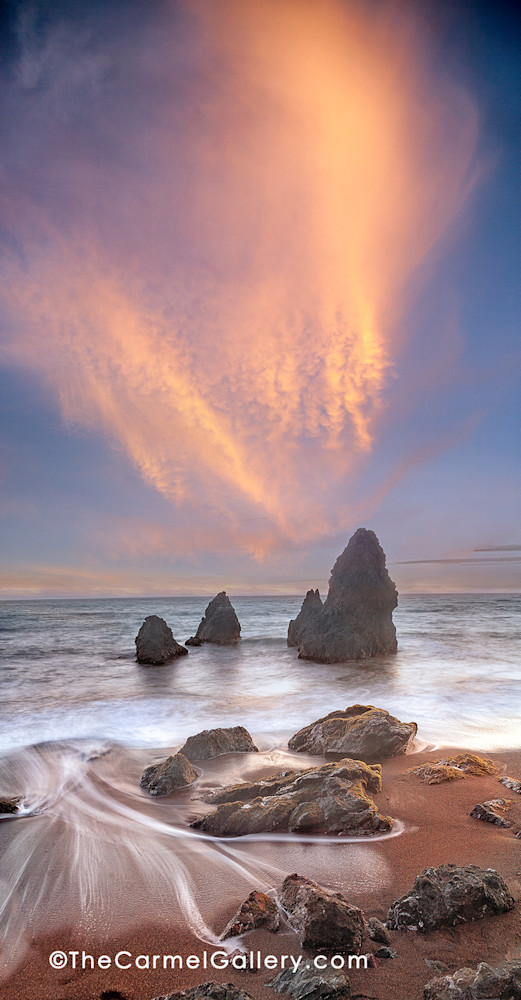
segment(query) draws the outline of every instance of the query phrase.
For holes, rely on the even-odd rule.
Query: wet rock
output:
[[[441,759],[438,763],[444,765],[455,767],[467,774],[478,776],[497,773],[497,768],[493,761],[478,755],[470,753],[464,753],[453,757]]]
[[[437,977],[427,983],[424,989],[424,1000],[521,1000],[521,963],[506,963],[496,969],[485,963],[480,963],[476,969],[463,968],[449,975]]]
[[[510,827],[510,823],[506,820],[505,815],[510,808],[512,800],[500,798],[478,803],[472,810],[469,816],[506,828]]]
[[[328,596],[322,606],[317,590],[308,592],[300,613],[290,624],[288,632],[288,644],[297,646],[300,658],[326,663],[379,656],[395,653],[397,649],[396,632],[392,619],[392,612],[397,605],[397,591],[387,572],[384,553],[374,532],[361,528],[355,532],[344,551],[337,559],[330,578]]]
[[[318,970],[313,967],[309,968],[305,964],[300,966],[295,973],[292,968],[284,969],[271,981],[266,984],[280,994],[286,994],[294,1000],[345,1000],[351,996],[351,989],[347,974],[342,970],[335,970],[329,967],[323,970]]]
[[[412,743],[417,731],[417,723],[403,723],[384,710],[370,705],[355,705],[343,710],[337,710],[307,726],[292,736],[288,744],[290,749],[314,755],[351,757],[357,759],[378,760],[405,753]]]
[[[371,940],[387,945],[391,944],[391,938],[384,924],[376,917],[370,917],[367,922],[367,933]]]
[[[397,952],[387,946],[382,946],[374,952],[376,958],[383,959],[393,959],[397,957]]]
[[[298,647],[300,636],[304,633],[306,628],[314,628],[319,621],[323,606],[319,591],[311,589],[307,592],[299,613],[296,619],[290,621],[288,629],[287,644],[290,647]]]
[[[237,987],[232,983],[218,984],[214,982],[207,982],[203,984],[184,991],[177,991],[161,997],[156,997],[155,1000],[253,1000],[250,994],[243,990]]]
[[[186,645],[198,646],[206,642],[221,645],[233,644],[239,642],[241,627],[235,611],[225,591],[216,595],[208,605],[198,628],[195,636],[187,640]]]
[[[258,752],[258,748],[254,744],[252,738],[246,729],[241,726],[226,728],[219,728],[203,731],[189,738],[180,751],[189,761],[194,761],[210,759],[226,753],[237,752]]]
[[[19,810],[19,799],[15,798],[0,798],[0,814],[16,814]]]
[[[470,753],[464,753],[454,757],[444,758],[429,762],[408,770],[408,774],[417,776],[423,781],[429,784],[434,784],[461,779],[467,775],[480,776],[497,773],[497,768],[492,760]]]
[[[178,656],[187,654],[187,650],[174,639],[172,631],[163,619],[155,615],[146,617],[135,640],[137,661],[142,664],[153,665],[163,665]]]
[[[518,794],[521,794],[521,781],[507,776],[500,777],[499,781],[509,789],[513,791]]]
[[[514,906],[514,900],[506,884],[494,869],[485,870],[473,865],[459,866],[450,864],[428,869],[415,879],[413,889],[391,905],[387,919],[387,927],[392,930],[408,929],[426,932],[445,925],[449,926],[472,921],[491,915],[511,910]]]
[[[227,925],[221,936],[221,940],[225,940],[231,937],[239,936],[262,926],[269,930],[274,932],[279,929],[280,917],[278,909],[274,901],[266,894],[257,890],[253,890],[234,916]]]
[[[356,953],[360,950],[365,930],[365,921],[363,913],[359,908],[350,904],[340,892],[334,892],[303,876],[293,873],[284,880],[280,895],[280,902],[288,915],[289,922],[298,935],[302,948],[323,952],[335,952]]]
[[[175,788],[189,785],[197,779],[198,773],[192,765],[182,753],[174,755],[155,765],[151,765],[145,769],[139,785],[154,796],[162,796],[170,794]]]
[[[369,834],[388,831],[392,826],[392,819],[379,813],[376,805],[367,793],[379,791],[381,787],[381,766],[347,759],[339,762],[301,771],[284,771],[264,779],[226,787],[207,796],[207,801],[219,807],[191,825],[217,836],[239,836],[244,834],[275,831],[341,834]]]

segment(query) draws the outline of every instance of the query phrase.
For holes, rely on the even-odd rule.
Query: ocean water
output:
[[[154,613],[164,617],[181,643],[195,632],[208,598],[5,601],[0,604],[0,705],[4,721],[0,729],[0,752],[48,741],[78,740],[113,741],[138,748],[180,745],[191,733],[214,726],[243,725],[268,746],[282,733],[290,733],[331,710],[357,703],[375,703],[405,721],[416,720],[421,739],[438,744],[454,744],[485,750],[518,746],[521,741],[521,595],[404,595],[394,615],[400,647],[397,656],[326,666],[298,660],[295,650],[286,647],[287,625],[300,609],[301,597],[238,597],[232,599],[242,626],[242,641],[235,647],[222,648],[205,645],[163,667],[146,667],[136,664],[134,639],[145,616]]]

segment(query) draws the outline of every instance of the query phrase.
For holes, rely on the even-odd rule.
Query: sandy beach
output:
[[[521,895],[521,867],[516,833],[521,827],[521,798],[498,783],[500,774],[521,775],[521,751],[487,754],[498,766],[498,775],[468,776],[464,780],[430,786],[405,773],[409,767],[462,750],[443,747],[383,761],[383,790],[374,797],[381,811],[394,817],[400,834],[354,845],[358,854],[370,851],[369,863],[363,862],[360,880],[352,872],[353,847],[349,844],[299,845],[297,837],[277,848],[277,862],[285,875],[296,871],[343,892],[350,902],[362,908],[365,914],[385,920],[389,905],[411,887],[415,877],[426,868],[448,863],[469,864],[496,869],[506,882],[518,905],[512,912],[453,928],[426,933],[392,932],[392,946],[398,954],[395,959],[379,959],[377,967],[350,971],[352,995],[380,1000],[414,1000],[422,997],[424,984],[435,975],[424,960],[440,960],[452,971],[465,965],[475,966],[481,961],[498,964],[521,953],[521,927],[518,908]],[[113,1000],[146,1000],[207,981],[233,982],[259,1000],[278,995],[264,984],[275,974],[262,969],[254,974],[233,969],[209,970],[118,969],[52,970],[48,955],[56,949],[113,957],[123,949],[133,957],[120,960],[133,963],[138,954],[202,955],[219,949],[191,933],[184,920],[158,910],[155,917],[137,905],[135,895],[130,890],[126,920],[119,915],[115,932],[107,925],[89,932],[67,910],[68,900],[63,897],[63,926],[47,934],[36,934],[30,940],[17,968],[0,984],[0,996],[6,1000]],[[217,937],[248,893],[230,877],[216,886],[214,862],[209,854],[206,873],[207,893],[197,899],[207,925]],[[274,771],[274,762],[269,755],[230,755],[204,764],[203,779],[211,782],[233,780],[240,762],[247,758],[251,774]],[[285,925],[277,935],[258,930],[242,938],[243,947],[263,955],[301,954],[297,936]],[[499,796],[512,799],[508,830],[477,820],[468,815],[476,803]],[[6,850],[20,823],[29,824],[39,820],[30,817],[0,824],[2,851]],[[61,873],[56,855],[49,851],[54,869],[48,874],[59,885]],[[165,810],[165,802],[142,800],[144,811]],[[254,842],[248,849],[263,858],[263,842]],[[362,951],[374,951],[376,946],[366,937]],[[187,792],[182,809],[194,812]],[[379,876],[372,882],[370,872],[372,863]],[[249,890],[263,887],[252,878]],[[41,852],[49,847],[42,841]]]

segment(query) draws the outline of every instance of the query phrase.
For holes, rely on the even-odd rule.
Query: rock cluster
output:
[[[195,635],[186,641],[186,645],[199,646],[205,642],[220,645],[234,644],[240,640],[241,627],[235,611],[225,591],[216,595],[208,605]]]
[[[384,710],[370,705],[355,705],[343,710],[335,711],[307,726],[292,736],[288,744],[290,749],[307,753],[312,755],[346,757],[374,761],[405,753],[412,743],[417,732],[417,723],[403,723]]]
[[[405,929],[426,932],[442,926],[450,926],[477,920],[489,915],[511,910],[514,906],[514,900],[506,884],[494,869],[485,870],[473,865],[461,866],[450,864],[428,869],[415,879],[414,888],[390,906],[386,924],[391,931]]]
[[[279,929],[280,917],[276,903],[265,893],[254,889],[227,925],[221,936],[222,940],[242,935],[260,927],[264,927],[268,930],[275,932]]]
[[[280,895],[281,904],[288,915],[289,922],[297,934],[302,948],[323,952],[333,952],[356,953],[360,950],[365,930],[365,921],[363,913],[359,908],[350,904],[341,893],[332,891],[305,877],[297,874],[292,874],[284,880]]]
[[[380,791],[381,787],[381,765],[370,766],[361,761],[347,759],[339,762],[299,771],[284,771],[267,778],[226,787],[208,795],[207,801],[219,807],[196,821],[191,825],[217,836],[240,836],[245,834],[277,831],[340,834],[371,834],[388,831],[392,826],[392,819],[379,813],[377,806],[367,793]]]
[[[427,983],[424,989],[424,1000],[489,1000],[521,1000],[521,964],[517,962],[507,962],[496,969],[485,963],[480,963],[476,969],[468,968],[462,968],[451,974],[437,977]]]
[[[180,752],[174,756],[170,756],[163,761],[155,765],[151,765],[145,769],[139,785],[154,796],[162,796],[170,794],[175,788],[189,785],[197,779],[198,773],[185,756]]]
[[[151,665],[162,665],[181,655],[186,655],[188,651],[174,639],[172,631],[163,619],[155,615],[146,617],[135,640],[137,661],[142,664]]]
[[[461,779],[466,775],[479,776],[497,773],[497,768],[492,760],[469,753],[465,753],[452,757],[428,762],[408,770],[408,774],[417,776],[423,781],[429,784],[438,784],[443,782]]]
[[[179,752],[190,761],[196,761],[210,759],[230,752],[258,752],[258,748],[254,744],[251,736],[245,728],[241,726],[226,728],[219,728],[203,731],[189,738]]]
[[[318,591],[308,591],[297,619],[290,622],[288,633],[288,645],[297,647],[300,658],[326,663],[368,658],[395,653],[397,649],[396,632],[392,619],[392,612],[397,605],[397,591],[387,572],[384,553],[374,532],[360,528],[355,532],[344,551],[337,559],[330,578],[328,595],[323,605]]]

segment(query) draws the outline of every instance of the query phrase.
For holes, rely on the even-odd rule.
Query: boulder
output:
[[[355,705],[343,710],[335,711],[307,726],[292,736],[288,744],[290,749],[313,755],[344,757],[352,757],[358,759],[379,760],[405,753],[412,744],[417,731],[416,722],[403,723],[384,710],[370,705]]]
[[[19,810],[19,799],[15,798],[0,798],[0,814],[16,814]]]
[[[156,997],[155,1000],[254,1000],[250,994],[231,983],[218,984],[214,982],[207,982],[203,984],[184,991],[176,991],[164,996]]]
[[[384,945],[378,948],[374,953],[375,958],[380,959],[393,959],[397,957],[397,952],[389,947]]]
[[[489,1000],[521,1000],[521,962],[505,962],[500,967],[494,968],[485,963],[480,963],[476,969],[462,968],[451,974],[435,978],[426,984],[424,991],[424,1000]]]
[[[288,626],[288,644],[297,647],[300,658],[326,663],[338,662],[394,654],[397,649],[396,632],[391,613],[397,605],[397,591],[387,572],[384,553],[374,532],[361,528],[355,532],[344,551],[337,559],[330,578],[327,598],[322,605],[318,591],[308,591],[300,613]]]
[[[198,773],[185,756],[181,753],[171,756],[160,763],[147,767],[144,771],[139,785],[154,796],[162,796],[170,794],[175,788],[189,785],[197,779]]]
[[[494,869],[482,869],[474,865],[461,866],[449,864],[426,870],[416,878],[413,889],[391,905],[386,923],[390,930],[412,930],[426,932],[442,926],[449,926],[474,921],[481,918],[513,909],[514,900],[506,884]]]
[[[503,776],[498,780],[509,789],[513,791],[518,794],[521,794],[521,781],[508,776]]]
[[[272,832],[322,833],[346,835],[364,835],[386,832],[392,828],[392,818],[379,813],[377,806],[367,793],[380,791],[381,787],[381,765],[370,766],[361,761],[346,760],[300,771],[287,770],[257,781],[229,786],[208,795],[206,800],[219,807],[196,821],[191,825],[217,836],[239,836],[251,833]]]
[[[226,728],[219,728],[203,731],[189,738],[180,751],[189,761],[194,761],[210,759],[226,753],[237,752],[258,752],[258,748],[254,744],[252,738],[246,729],[241,726]]]
[[[384,924],[376,917],[370,917],[367,922],[367,932],[370,939],[374,941],[388,946],[391,942],[390,936]]]
[[[359,953],[365,930],[365,921],[363,913],[359,908],[350,904],[341,893],[328,889],[308,878],[293,873],[284,880],[280,895],[280,902],[288,915],[289,922],[298,935],[302,948],[323,952]]]
[[[435,784],[464,778],[467,773],[473,776],[480,776],[497,773],[497,768],[492,760],[468,752],[454,757],[444,758],[429,762],[408,770],[408,774],[417,776],[423,781],[429,784]]]
[[[312,965],[309,969],[305,963],[300,965],[295,973],[292,968],[283,969],[272,981],[265,984],[280,994],[286,994],[294,1000],[348,1000],[351,996],[351,989],[347,974],[342,970],[336,970],[328,967],[323,970],[317,970]]]
[[[208,605],[197,630],[196,635],[187,640],[186,645],[198,646],[206,642],[221,645],[233,644],[239,641],[241,628],[240,624],[234,609],[226,593],[223,591],[216,595]]]
[[[188,651],[174,639],[172,631],[163,619],[155,615],[146,617],[135,640],[137,661],[142,664],[155,665],[162,665],[181,655],[186,655]]]
[[[266,894],[258,890],[254,890],[229,922],[221,936],[221,940],[225,940],[231,937],[239,936],[262,926],[269,930],[274,932],[279,929],[280,917],[276,903]]]
[[[499,799],[489,800],[482,803],[478,803],[471,811],[470,816],[499,826],[505,828],[511,827],[505,816],[506,812],[510,809],[512,800],[508,799],[498,798]]]

